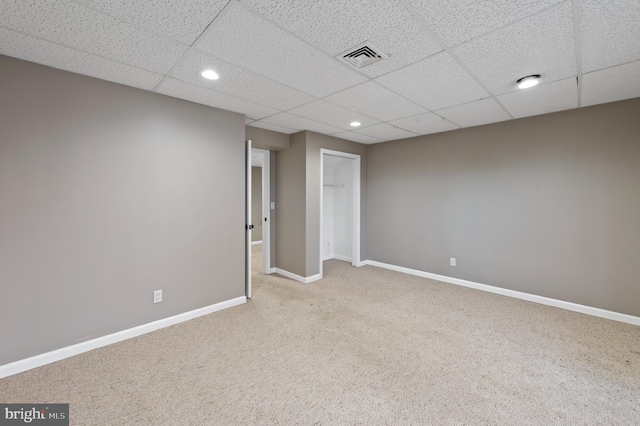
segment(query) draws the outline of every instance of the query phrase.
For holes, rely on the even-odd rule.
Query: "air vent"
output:
[[[376,48],[369,42],[365,42],[346,51],[336,56],[337,58],[356,69],[361,69],[372,64],[384,59],[389,59],[386,55]]]

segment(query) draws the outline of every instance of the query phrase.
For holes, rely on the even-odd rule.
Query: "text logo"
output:
[[[69,404],[0,404],[0,426],[21,425],[54,426],[69,426]]]

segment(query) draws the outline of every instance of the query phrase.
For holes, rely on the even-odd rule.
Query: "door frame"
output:
[[[252,184],[251,180],[252,174],[252,153],[251,149],[252,145],[252,140],[246,140],[245,143],[245,295],[247,299],[251,299],[252,293],[251,266],[251,244],[252,214],[251,210],[252,194]]]
[[[271,258],[270,250],[271,246],[271,234],[270,230],[271,226],[270,204],[270,189],[271,185],[270,180],[270,151],[256,148],[252,148],[251,152],[253,157],[254,153],[262,156],[262,214],[261,218],[262,232],[262,272],[265,274],[269,274],[275,272],[270,268]]]
[[[320,277],[323,277],[323,258],[322,254],[323,242],[323,230],[324,214],[323,210],[324,182],[324,156],[328,155],[346,158],[353,160],[353,191],[352,244],[352,266],[361,266],[360,257],[360,235],[361,213],[361,155],[326,149],[322,148],[320,152],[320,218],[319,253]]]

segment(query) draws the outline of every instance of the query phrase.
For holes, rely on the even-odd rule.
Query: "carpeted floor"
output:
[[[640,424],[640,327],[633,326],[372,267],[353,268],[342,261],[325,261],[323,280],[305,285],[280,277],[259,274],[260,246],[254,246],[254,298],[243,305],[0,380],[0,402],[69,402],[73,425],[395,424],[533,424],[590,424],[621,425]]]

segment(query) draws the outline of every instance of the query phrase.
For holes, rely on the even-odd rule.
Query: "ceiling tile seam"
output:
[[[210,57],[217,59],[241,69],[254,75],[257,75],[264,78],[295,91],[313,97],[312,101],[297,106],[301,106],[319,99],[317,96],[294,87],[282,82],[273,79],[262,74],[257,73],[239,64],[227,61],[199,48],[198,45],[205,34],[207,33],[214,22],[222,17],[229,9],[229,4],[234,3],[242,4],[236,0],[229,0],[224,7],[208,25],[198,38],[196,39],[187,53],[191,52],[191,50],[194,50]],[[287,110],[280,110],[281,112],[285,112]],[[276,110],[277,108],[269,107]],[[257,16],[263,18],[259,14]],[[243,6],[248,9],[244,4]],[[171,73],[174,70],[170,70]]]
[[[366,81],[340,90],[331,94],[327,95],[321,99],[340,107],[345,108],[345,107],[329,100],[327,98],[345,91],[367,83],[372,83],[385,90],[390,92],[414,105],[425,110],[421,113],[431,112],[431,110],[425,106],[418,103],[408,98],[403,95],[398,93],[392,89],[382,85],[376,80],[378,78],[382,76],[379,76],[374,79],[370,79]],[[370,116],[370,118],[374,118],[381,121],[393,121],[391,120],[384,120],[376,118],[377,117]],[[419,62],[428,58],[427,56],[419,61],[413,62],[415,63]],[[358,112],[358,111],[351,108],[347,108],[353,111]],[[405,116],[394,119],[394,120],[403,118]],[[405,68],[401,66],[397,71],[403,68]],[[430,57],[434,55],[430,55]]]
[[[524,16],[497,28],[476,36],[457,44],[447,47],[447,49],[453,49],[470,42],[479,39],[486,37],[511,26],[513,26],[522,22],[529,19],[545,13],[554,8],[558,8],[562,5],[573,0],[564,0],[557,3],[525,16]]]
[[[156,71],[154,71],[134,65],[101,55],[81,49],[67,45],[35,35],[27,33],[22,31],[0,26],[0,28],[12,32],[43,41],[78,52],[99,58],[122,65],[142,71],[161,77],[164,75]],[[69,71],[77,74],[86,75],[77,72]]]
[[[445,52],[449,54],[454,61],[483,89],[486,93],[496,101],[511,118],[515,118],[498,100],[494,94],[486,88],[484,84],[469,70],[467,66],[463,64],[461,60],[448,48],[444,42],[429,25],[408,2],[408,0],[399,0],[410,12],[419,23],[424,27],[426,32],[442,47]]]
[[[494,97],[489,96],[487,97],[474,100],[455,105],[438,109],[439,110],[434,110],[433,113],[434,114],[442,118],[443,120],[448,121],[453,124],[459,127],[460,128],[465,128],[465,126],[461,124],[459,124],[439,114],[440,111],[470,104],[472,103],[481,101],[487,99],[491,99],[495,100]],[[514,92],[507,92],[504,94],[512,93]],[[469,127],[475,127],[473,126],[466,126]],[[541,86],[544,85],[544,84],[539,85]],[[492,124],[490,123],[485,123],[488,124]],[[548,83],[544,83],[546,84],[550,84]]]
[[[432,112],[432,113],[437,116],[441,118],[442,120],[450,123],[460,128],[464,128],[465,127],[455,122],[448,118],[443,116],[437,112],[435,111]],[[455,105],[451,107],[455,107],[463,104],[458,104],[460,105]],[[473,102],[477,102],[478,100],[474,101],[470,101]],[[482,98],[485,99],[489,99],[487,98]]]
[[[577,75],[577,108],[581,108],[582,86],[582,49],[581,45],[580,22],[580,0],[571,0],[572,8],[572,15],[575,51],[575,55]]]
[[[352,108],[347,107],[328,100],[324,98],[320,99],[319,99],[332,105],[352,112],[362,117],[371,119],[376,121],[383,122],[388,121],[383,119],[377,118],[368,114],[363,113]],[[292,110],[293,109],[299,108],[300,106],[298,107],[294,107],[287,111],[288,112]],[[303,106],[305,105],[300,105]],[[380,123],[375,123],[378,124]]]
[[[189,52],[195,51],[200,53],[211,58],[232,66],[236,68],[239,68],[246,72],[251,74],[278,84],[278,85],[286,87],[292,90],[297,92],[314,98],[314,100],[297,106],[305,105],[316,100],[321,99],[312,94],[303,91],[273,79],[269,77],[251,70],[239,65],[237,65],[205,51],[193,46],[190,47]]]
[[[120,23],[125,25],[151,34],[155,36],[164,38],[181,44],[185,46],[191,46],[183,42],[167,35],[158,32],[154,30],[139,26],[127,21],[126,21],[119,17],[110,14],[104,11],[84,3],[78,0],[71,0],[71,2],[76,4],[84,8],[108,17]]]
[[[406,119],[420,116],[428,113],[436,116],[442,119],[443,121],[448,122],[452,124],[461,128],[463,128],[464,127],[443,116],[439,114],[435,111],[430,111],[426,113],[424,113],[414,114],[389,121],[388,124],[389,124],[395,127],[402,128],[391,123],[391,121],[402,120]],[[474,102],[477,102],[477,99],[473,101],[467,102],[462,104],[451,106],[453,107],[446,107],[448,108],[457,107],[455,106],[463,105]],[[446,108],[444,108],[439,109],[442,110]],[[490,99],[488,98],[482,98],[485,99]],[[404,128],[401,129],[405,130]]]
[[[411,66],[436,55],[443,52],[444,50],[440,45],[440,50],[429,55],[424,57],[422,57],[416,60],[406,64],[396,69],[392,69],[374,77],[370,78],[370,80],[374,80],[395,72]],[[390,59],[394,59],[392,58],[390,57]]]
[[[337,137],[339,136],[335,136],[343,133],[352,133],[356,134],[360,136],[364,136],[368,137],[372,139],[375,139],[381,142],[384,142],[385,140],[380,138],[362,134],[351,130],[347,131],[344,131],[331,133],[328,135],[332,136]],[[366,144],[367,143],[357,142],[356,143]],[[343,138],[342,138],[340,139],[345,139]]]
[[[330,59],[351,73],[366,78],[366,81],[372,80],[370,77],[353,69],[333,56],[294,33],[282,27],[277,23],[268,17],[261,14],[239,0],[230,0],[230,4],[232,2],[236,3],[253,15],[266,22],[298,40],[306,45],[319,52],[324,56]],[[358,83],[348,87],[352,87],[361,83]]]
[[[212,92],[216,94],[224,96],[245,102],[248,102],[255,105],[273,110],[278,110],[270,106],[264,105],[253,100],[244,98],[238,96],[225,93],[212,89],[205,88],[192,83],[177,79],[170,76],[167,78],[175,80],[188,85],[192,87],[203,91]],[[280,112],[259,118],[263,119],[277,114]],[[154,92],[159,94],[164,95],[163,93],[157,92],[154,88]],[[221,107],[215,107],[213,108],[225,109]],[[181,99],[189,101],[187,99],[181,98]],[[165,96],[170,96],[169,94]],[[253,120],[258,120],[257,118]]]
[[[391,126],[395,128],[412,134],[418,136],[422,136],[422,135],[406,129],[394,124],[392,124],[389,122],[385,122],[383,123],[378,123],[378,125],[381,124],[386,124]],[[361,133],[356,130],[353,130],[354,133],[357,133],[362,135],[371,137],[371,136]],[[406,139],[404,138],[399,138],[402,139]],[[368,126],[366,127],[370,127],[372,126]],[[414,136],[409,136],[412,137]]]
[[[324,122],[323,122],[296,114],[290,110],[286,110],[288,111],[282,111],[285,113],[296,116],[296,117],[311,121],[328,126],[334,127],[335,128],[342,129],[342,131],[353,131],[352,129],[348,129]],[[358,127],[361,128],[367,128],[372,126],[381,124],[382,122],[381,120],[375,119],[373,117],[369,117],[379,122],[375,123],[364,126]],[[285,126],[280,126],[283,127],[287,127]]]
[[[178,66],[182,64],[183,60],[192,49],[197,49],[197,44],[209,30],[212,26],[212,25],[227,9],[232,0],[230,0],[222,9],[212,20],[186,51],[182,54],[167,73],[165,73],[161,80],[153,87],[152,91],[156,91],[159,87],[173,72]]]
[[[353,133],[360,136],[365,136],[372,139],[375,139],[375,141],[371,143],[375,143],[384,142],[387,140],[377,137],[375,137],[358,133],[354,131],[349,131],[347,132]],[[338,132],[331,135],[337,135],[341,133],[346,133],[344,132]],[[366,144],[368,143],[358,142],[356,143]]]
[[[462,103],[450,106],[439,108],[436,110],[431,111],[435,113],[451,108],[467,105],[472,103],[477,102],[488,99],[492,99],[491,95],[486,97],[482,98],[464,102]],[[512,92],[508,92],[506,93],[510,93]]]
[[[638,62],[639,63],[640,63],[640,59],[633,59],[633,60],[613,65],[597,69],[583,73],[583,75],[588,75],[593,73],[602,71],[622,66]]]
[[[268,123],[261,121],[264,119],[260,118],[262,119],[254,120],[252,118],[252,122],[249,124],[248,125],[250,126],[256,123],[258,123],[275,127],[278,127],[283,129],[290,130],[296,132],[300,131],[299,130],[285,126],[277,125],[269,123]],[[268,130],[270,129],[265,129]]]

